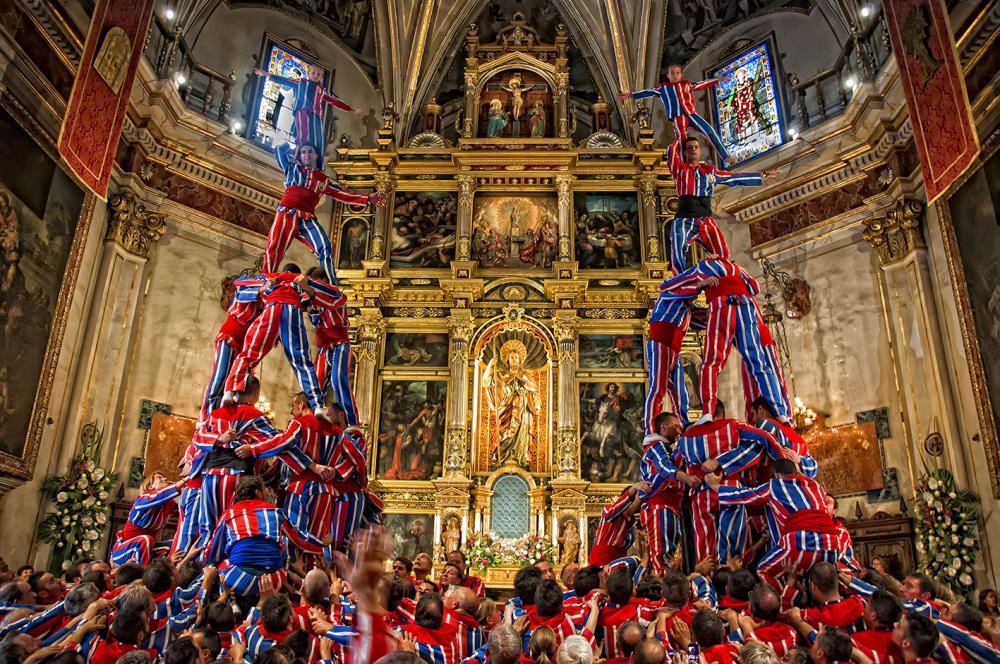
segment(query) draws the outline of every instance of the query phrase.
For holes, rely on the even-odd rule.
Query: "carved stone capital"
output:
[[[449,330],[453,341],[467,342],[471,337],[475,329],[475,325],[472,319],[467,317],[453,315],[449,317]]]
[[[391,174],[387,171],[377,171],[374,176],[374,184],[377,191],[383,198],[388,198],[389,194],[393,191],[394,187]]]
[[[147,210],[144,204],[133,194],[125,192],[111,196],[109,203],[111,211],[106,238],[113,241],[125,251],[139,257],[147,258],[152,244],[162,237],[166,229],[164,216]]]
[[[472,206],[475,190],[476,180],[475,176],[467,174],[459,174],[456,179],[458,183],[459,201],[460,205]]]
[[[579,322],[574,313],[574,317],[562,316],[556,318],[553,323],[553,333],[559,343],[571,343],[575,342],[579,326]]]
[[[895,204],[884,218],[873,218],[864,222],[866,227],[863,236],[877,252],[880,263],[883,267],[896,263],[911,254],[914,250],[927,247],[921,229],[923,221],[924,206],[922,202],[912,199],[903,199]]]
[[[371,340],[378,340],[385,332],[386,327],[384,319],[381,314],[373,313],[368,314],[364,314],[355,319],[358,339],[362,341]]]

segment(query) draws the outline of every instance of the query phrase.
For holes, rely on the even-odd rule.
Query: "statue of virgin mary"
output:
[[[528,353],[524,343],[515,338],[506,342],[488,363],[483,376],[483,384],[489,405],[497,416],[500,439],[497,451],[496,464],[501,465],[509,460],[522,467],[529,467],[531,459],[530,451],[534,442],[534,424],[540,410],[541,404],[537,386],[523,366]]]

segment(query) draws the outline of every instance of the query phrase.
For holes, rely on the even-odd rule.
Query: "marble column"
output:
[[[102,254],[93,287],[87,319],[82,326],[84,340],[77,361],[76,375],[69,401],[76,405],[76,415],[71,414],[63,431],[63,439],[73,448],[84,425],[93,422],[103,434],[104,444],[102,454],[105,467],[118,470],[118,456],[128,379],[134,358],[134,337],[141,315],[147,283],[147,265],[151,250],[167,229],[164,217],[156,213],[163,196],[129,179],[125,184],[109,198],[107,227]]]
[[[558,393],[557,398],[558,422],[554,463],[559,477],[570,478],[579,476],[580,453],[577,426],[579,400],[576,383],[576,341],[578,326],[576,311],[566,311],[558,310],[553,325],[553,330],[558,346]]]
[[[472,215],[476,181],[475,176],[468,174],[461,174],[457,176],[459,194],[457,256],[457,261],[471,261],[471,254]]]
[[[875,217],[865,222],[864,237],[876,251],[881,269],[880,284],[904,424],[906,458],[912,485],[923,471],[921,459],[926,453],[924,442],[931,434],[937,433],[945,440],[941,458],[962,486],[970,481],[955,400],[944,349],[924,234],[924,204],[917,200],[904,198],[893,205],[884,218]],[[934,460],[923,458],[933,465]]]
[[[559,174],[555,176],[558,205],[558,227],[559,237],[558,260],[564,262],[571,260],[571,249],[573,233],[571,209],[572,204],[571,187],[573,176],[568,174]]]
[[[373,428],[375,396],[381,388],[377,380],[379,344],[385,333],[385,324],[379,308],[363,308],[359,316],[352,321],[356,329],[356,340],[353,347],[355,358],[355,378],[354,393],[359,422],[369,439],[373,439],[375,432]]]
[[[645,261],[650,262],[656,262],[660,260],[659,233],[657,227],[657,188],[658,182],[656,173],[644,172],[637,177],[641,214],[641,224],[646,240],[646,250]]]
[[[468,445],[468,364],[469,360],[468,343],[475,329],[471,309],[453,309],[449,322],[449,328],[451,340],[449,356],[450,376],[447,407],[448,417],[447,439],[445,453],[445,477],[466,478]]]

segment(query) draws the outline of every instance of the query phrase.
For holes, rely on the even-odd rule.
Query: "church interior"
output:
[[[98,561],[112,573],[173,563],[182,573],[193,565],[209,596],[235,596],[235,616],[267,595],[270,573],[296,604],[315,568],[360,585],[361,556],[392,574],[397,560],[409,564],[408,597],[440,591],[447,615],[465,602],[462,586],[495,600],[500,624],[516,623],[527,568],[571,593],[580,571],[598,565],[610,594],[620,560],[641,560],[636,586],[727,566],[779,587],[832,562],[845,577],[874,571],[891,586],[924,579],[957,623],[962,599],[982,613],[979,639],[1000,638],[995,589],[1000,576],[1000,165],[1000,4],[985,0],[8,0],[0,9],[0,551],[0,635],[35,630],[33,611],[70,603],[45,585],[49,579],[71,594]],[[428,662],[483,661],[416,635],[386,642]],[[270,538],[266,523],[283,532],[280,565],[249,564],[245,538]],[[355,653],[353,662],[376,661],[355,642],[337,643],[332,608],[311,637]],[[255,501],[259,533],[225,525],[248,495]],[[500,628],[483,617],[476,641],[500,664]],[[615,638],[597,635],[596,653],[607,661],[662,662],[623,657]],[[794,480],[808,498],[804,505],[780,503],[778,487]],[[797,532],[840,543],[814,549],[789,549]],[[246,635],[234,639],[248,664],[267,652]],[[961,645],[979,662],[1000,662],[999,652]],[[190,632],[150,623],[146,630],[175,640]]]

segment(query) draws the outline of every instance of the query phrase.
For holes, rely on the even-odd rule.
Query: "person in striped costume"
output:
[[[603,508],[593,542],[589,552],[589,565],[603,566],[626,555],[634,542],[637,523],[637,515],[642,506],[640,492],[647,488],[648,484],[640,482],[625,489],[616,500]]]
[[[711,556],[718,556],[719,560],[728,560],[733,556],[742,556],[746,540],[746,512],[742,505],[721,505],[717,496],[704,482],[709,475],[716,475],[722,485],[740,487],[739,474],[759,462],[764,447],[778,448],[778,443],[768,433],[732,419],[726,419],[724,405],[720,400],[716,407],[720,419],[692,425],[679,438],[673,454],[674,466],[684,467],[686,472],[702,482],[689,481],[693,531],[692,536],[696,561]]]
[[[260,294],[265,281],[255,278],[241,278],[234,281],[235,293],[227,311],[226,317],[215,338],[215,355],[210,379],[205,391],[198,422],[202,425],[211,412],[222,405],[226,381],[235,358],[241,352],[248,328],[261,311]]]
[[[143,490],[136,498],[130,510],[124,527],[117,533],[110,554],[110,562],[116,567],[131,562],[147,566],[153,558],[156,538],[161,530],[177,509],[176,500],[186,481],[182,480],[171,484],[162,473],[154,473],[146,482]]]
[[[783,377],[774,356],[762,350],[773,341],[754,297],[759,291],[759,285],[743,268],[734,262],[723,258],[708,258],[661,284],[661,298],[667,298],[691,301],[703,291],[708,301],[708,308],[699,389],[704,414],[697,424],[709,423],[716,414],[718,387],[718,376],[725,364],[734,345],[738,349],[749,372],[750,380],[761,397],[765,399],[779,421],[790,421],[791,410]]]
[[[269,501],[270,492],[258,476],[242,476],[237,482],[234,504],[222,514],[210,544],[205,553],[205,559],[211,564],[217,564],[221,581],[234,594],[249,597],[261,595],[261,588],[281,588],[286,578],[288,540],[303,550],[313,550],[324,546],[324,542],[309,537],[303,538],[285,517],[281,509]]]
[[[176,528],[169,555],[173,556],[177,551],[186,552],[199,543],[200,539],[199,523],[200,521],[199,512],[201,501],[201,494],[202,480],[200,472],[193,472],[196,462],[200,465],[200,457],[203,453],[193,444],[188,444],[179,466],[181,474],[186,480],[180,494],[178,518]]]
[[[678,207],[670,228],[670,264],[675,273],[683,272],[687,266],[687,247],[696,240],[704,246],[707,254],[727,259],[730,257],[730,249],[713,215],[712,208],[712,198],[716,185],[739,186],[760,186],[765,178],[778,176],[778,170],[767,170],[760,172],[736,172],[720,169],[713,165],[701,161],[701,143],[694,136],[682,141],[675,141],[667,148],[666,159],[678,197]]]
[[[679,360],[683,339],[692,323],[696,330],[704,330],[705,310],[701,308],[693,311],[689,301],[669,297],[659,297],[650,315],[646,354],[649,379],[649,385],[644,414],[646,435],[656,433],[656,419],[663,409],[663,398],[669,397],[674,413],[685,428],[689,424],[688,415],[690,401],[686,385],[683,366]]]
[[[323,122],[325,106],[330,105],[343,111],[358,112],[347,102],[326,90],[324,82],[324,69],[315,65],[308,65],[306,78],[290,78],[258,69],[253,70],[256,75],[280,82],[291,87],[294,93],[294,106],[292,110],[294,119],[293,134],[298,144],[306,143],[316,146],[318,154],[317,168],[323,167],[323,150],[326,144],[323,128]]]
[[[331,485],[337,494],[332,507],[330,524],[333,550],[346,552],[352,536],[363,526],[366,510],[370,503],[373,509],[381,511],[381,502],[373,503],[379,499],[369,492],[369,484],[367,472],[367,442],[363,430],[356,426],[347,426],[346,412],[337,402],[327,405],[327,416],[333,424],[333,454],[329,464],[332,469]]]
[[[706,476],[705,483],[717,493],[720,506],[766,504],[779,538],[758,565],[758,574],[763,580],[777,589],[782,588],[777,578],[789,568],[802,575],[820,560],[835,563],[840,559],[843,547],[838,531],[825,506],[826,492],[819,483],[798,473],[796,465],[788,459],[780,459],[773,462],[774,477],[766,484],[755,487],[722,486],[722,479],[714,475]]]
[[[297,238],[314,253],[331,283],[336,284],[335,258],[329,238],[316,217],[315,209],[325,195],[346,204],[362,206],[369,204],[382,205],[379,193],[363,194],[344,189],[324,172],[318,164],[319,154],[315,144],[300,142],[294,153],[288,143],[277,146],[274,150],[277,161],[284,175],[284,194],[277,208],[274,220],[268,234],[262,270],[266,274],[275,273],[293,239]]]
[[[358,422],[357,410],[350,382],[350,372],[351,350],[348,332],[349,324],[346,295],[342,294],[331,303],[321,299],[311,301],[308,313],[316,333],[317,347],[315,366],[318,380],[327,397],[331,397],[344,411],[347,426],[356,426]],[[309,277],[318,279],[320,271],[317,267],[309,271]]]
[[[639,100],[654,97],[658,97],[663,105],[667,120],[672,122],[675,138],[682,142],[688,138],[687,129],[692,126],[709,139],[723,160],[729,159],[729,155],[720,137],[710,123],[697,113],[694,92],[710,89],[725,79],[708,79],[694,83],[684,78],[683,70],[681,64],[669,64],[666,70],[667,80],[652,88],[619,94],[617,98]]]
[[[236,449],[245,444],[255,445],[272,438],[278,433],[266,415],[252,406],[259,399],[260,382],[254,377],[249,377],[236,404],[218,408],[210,414],[203,429],[196,433],[193,443],[201,453],[192,463],[191,476],[201,475],[200,503],[198,507],[199,529],[199,541],[203,546],[207,546],[216,528],[221,514],[231,506],[237,482],[241,475],[253,469],[252,459],[246,459],[236,455]],[[255,455],[259,458],[276,455],[284,451],[278,448],[267,450],[255,448]]]
[[[285,355],[295,374],[302,389],[308,396],[310,405],[315,413],[323,408],[323,393],[310,352],[308,332],[304,320],[304,311],[310,303],[319,306],[333,306],[343,295],[339,290],[322,281],[311,279],[302,274],[299,266],[289,263],[278,273],[266,273],[266,282],[261,283],[263,310],[247,330],[243,346],[233,363],[226,385],[228,392],[224,403],[228,402],[237,394],[245,390],[248,377],[280,339]]]

